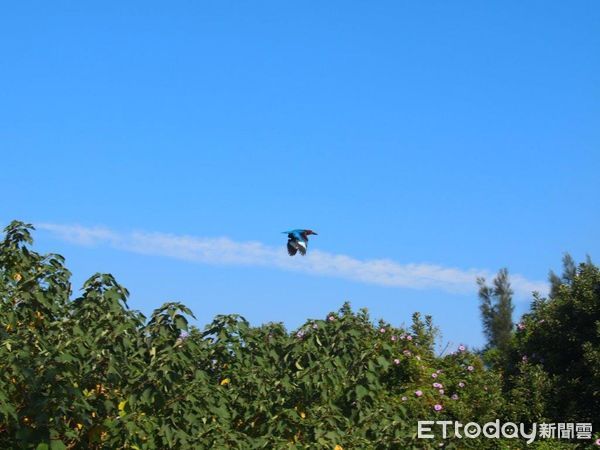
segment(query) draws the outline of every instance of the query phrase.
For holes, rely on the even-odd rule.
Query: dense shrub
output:
[[[166,303],[148,318],[127,308],[128,292],[110,275],[96,274],[86,281],[79,296],[72,299],[70,275],[59,255],[40,255],[30,249],[32,226],[13,221],[0,245],[0,448],[120,448],[143,449],[184,448],[333,448],[376,449],[438,448],[442,442],[416,439],[417,420],[454,420],[483,422],[518,416],[525,421],[551,416],[559,405],[548,395],[559,387],[560,363],[551,348],[586,336],[573,359],[561,399],[573,394],[574,375],[598,382],[597,331],[571,330],[564,342],[535,329],[542,316],[553,325],[565,312],[560,307],[539,303],[533,314],[525,318],[526,331],[514,337],[515,354],[525,352],[533,361],[515,363],[510,386],[504,383],[504,373],[487,369],[478,355],[461,346],[446,357],[434,355],[435,330],[429,318],[415,314],[409,329],[396,328],[385,322],[373,323],[366,311],[353,312],[348,304],[320,319],[310,320],[289,334],[279,322],[253,327],[240,316],[218,316],[202,330],[187,325],[192,313],[180,303]],[[445,448],[507,448],[501,441],[483,440],[445,441]],[[597,413],[597,400],[592,386],[581,394],[593,396],[580,405],[585,417],[572,407],[572,417],[581,420]],[[587,298],[597,272],[581,269],[582,285],[573,285],[579,297]],[[576,315],[598,313],[583,302]]]
[[[593,422],[595,429],[600,429],[600,270],[589,261],[579,265],[565,281],[555,288],[551,299],[535,298],[530,312],[524,315],[516,330],[511,354],[512,364],[509,385],[516,393],[515,397],[527,397],[529,405],[524,405],[522,413],[531,417],[544,416],[553,422]]]

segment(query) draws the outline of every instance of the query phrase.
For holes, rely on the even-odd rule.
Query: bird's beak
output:
[[[318,235],[318,233],[314,232],[311,234]]]

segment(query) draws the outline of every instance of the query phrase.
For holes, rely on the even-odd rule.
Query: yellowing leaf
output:
[[[306,415],[305,412],[300,412],[300,417],[303,419],[305,419]]]
[[[20,273],[16,273],[13,278],[14,278],[15,281],[19,282],[22,278],[21,274]]]
[[[127,401],[128,400],[123,400],[125,401],[121,401],[118,405],[118,410],[122,412],[123,411],[124,411]]]
[[[336,445],[334,448],[334,450],[343,450],[343,447],[339,445]]]
[[[230,378],[226,378],[222,380],[220,384],[222,386],[224,386],[230,383]]]

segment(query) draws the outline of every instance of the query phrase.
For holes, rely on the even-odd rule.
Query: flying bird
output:
[[[289,231],[282,232],[288,235],[287,248],[288,254],[293,257],[298,251],[303,256],[306,254],[308,242],[308,235],[317,235],[317,233],[311,230],[307,229],[297,229]]]

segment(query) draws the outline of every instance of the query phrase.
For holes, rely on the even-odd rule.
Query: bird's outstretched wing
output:
[[[290,256],[294,256],[297,252],[297,248],[292,244],[294,242],[290,239],[287,243],[287,249],[288,253]]]
[[[305,242],[290,238],[287,243],[287,247],[288,253],[290,256],[294,256],[298,251],[302,256],[306,255],[307,248],[307,244]]]

